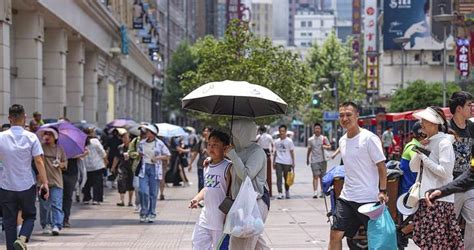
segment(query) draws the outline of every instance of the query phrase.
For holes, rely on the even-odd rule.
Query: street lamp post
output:
[[[407,42],[409,42],[409,38],[405,37],[398,37],[393,39],[394,43],[395,43],[401,46],[401,79],[400,88],[403,89],[404,85],[404,75],[405,57],[405,51],[404,47]]]
[[[354,72],[355,70],[358,66],[359,65],[357,61],[355,61],[350,64],[351,72],[351,84],[350,89],[351,93],[353,92],[354,88]]]
[[[434,21],[441,23],[443,26],[443,107],[447,106],[446,105],[447,80],[447,51],[446,47],[447,33],[447,29],[448,25],[450,25],[452,21],[456,20],[457,16],[456,15],[448,14],[442,14],[434,16],[433,17]]]
[[[338,87],[338,83],[337,79],[341,74],[341,72],[339,71],[331,71],[330,73],[332,77],[334,80],[335,101],[335,107],[336,113],[339,108],[339,98]],[[338,147],[339,133],[339,127],[337,121],[336,124],[336,137],[335,135],[336,143],[336,148]]]

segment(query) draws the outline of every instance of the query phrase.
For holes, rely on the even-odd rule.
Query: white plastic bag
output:
[[[224,228],[224,233],[241,238],[246,238],[259,235],[264,231],[264,226],[260,211],[258,207],[257,200],[258,193],[254,189],[249,177],[247,177],[243,184],[242,184],[238,194],[226,218],[226,222]]]

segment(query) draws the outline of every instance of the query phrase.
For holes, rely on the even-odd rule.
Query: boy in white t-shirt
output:
[[[283,199],[282,186],[282,176],[285,181],[286,200],[290,198],[289,185],[287,185],[287,176],[290,171],[294,171],[295,163],[294,148],[294,144],[292,140],[287,137],[287,129],[286,125],[279,125],[279,134],[280,138],[276,140],[275,145],[275,152],[273,162],[276,173],[277,179],[277,185],[278,193],[277,199]]]
[[[211,159],[209,166],[206,169],[204,175],[204,187],[190,202],[189,208],[197,208],[200,201],[204,200],[205,205],[201,212],[199,219],[195,226],[192,238],[193,244],[193,249],[215,249],[222,235],[225,217],[225,214],[219,210],[219,206],[225,198],[230,183],[230,172],[231,162],[224,158],[225,153],[230,144],[230,138],[227,134],[217,130],[211,132],[208,140],[207,151]]]

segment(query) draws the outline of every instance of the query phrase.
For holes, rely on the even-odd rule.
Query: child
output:
[[[207,146],[207,150],[211,159],[209,166],[206,170],[204,177],[205,183],[205,187],[191,200],[189,208],[197,208],[200,201],[204,200],[205,206],[202,210],[198,221],[195,226],[193,234],[193,249],[215,249],[222,235],[224,223],[225,214],[220,211],[218,207],[225,198],[230,182],[230,172],[231,162],[223,157],[230,146],[230,138],[227,134],[215,129],[209,136],[209,141]]]

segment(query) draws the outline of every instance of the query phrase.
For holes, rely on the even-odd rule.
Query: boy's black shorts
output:
[[[362,224],[367,230],[367,225],[370,218],[358,212],[358,208],[363,205],[368,203],[359,203],[345,200],[339,197],[336,201],[335,213],[333,221],[332,230],[343,231],[345,232],[345,236],[351,238],[356,234]]]

